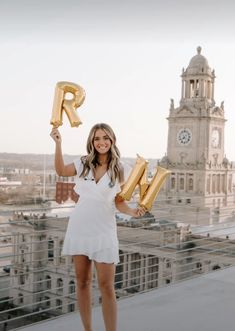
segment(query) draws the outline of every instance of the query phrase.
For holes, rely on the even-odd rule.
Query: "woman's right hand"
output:
[[[61,143],[62,139],[59,131],[58,128],[54,127],[51,132],[50,135],[55,142],[56,143]]]

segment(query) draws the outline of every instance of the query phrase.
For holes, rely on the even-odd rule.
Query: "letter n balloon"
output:
[[[153,203],[165,181],[166,177],[170,174],[170,171],[164,168],[157,166],[155,174],[149,184],[147,175],[148,169],[147,171],[148,161],[141,157],[138,157],[135,165],[129,177],[123,187],[121,192],[119,194],[120,197],[125,200],[130,200],[135,189],[137,185],[139,185],[140,191],[140,196],[139,205],[143,207],[147,210],[151,210]]]

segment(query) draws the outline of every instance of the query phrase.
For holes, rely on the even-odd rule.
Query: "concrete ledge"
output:
[[[234,331],[235,327],[234,317],[235,313],[235,266],[227,269],[218,271],[176,284],[165,287],[145,293],[132,296],[134,297],[123,299],[118,302],[118,331],[205,331]],[[75,331],[84,331],[78,313],[72,313],[61,317],[19,329],[23,331],[62,331],[66,330]],[[104,327],[102,318],[101,307],[97,307],[93,309],[93,319],[94,331],[104,331]]]

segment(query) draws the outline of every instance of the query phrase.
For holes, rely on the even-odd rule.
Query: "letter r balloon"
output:
[[[84,89],[80,86],[76,84],[71,82],[61,81],[56,84],[54,99],[51,119],[50,123],[55,127],[61,126],[63,123],[63,112],[65,111],[68,118],[72,127],[78,127],[82,122],[77,114],[76,109],[81,106],[84,101],[85,97],[85,93]],[[71,93],[74,97],[71,99],[66,99],[66,94]]]

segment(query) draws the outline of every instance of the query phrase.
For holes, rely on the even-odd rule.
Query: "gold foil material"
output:
[[[135,165],[127,181],[124,185],[121,192],[119,194],[120,197],[125,200],[130,200],[133,193],[137,185],[139,185],[140,191],[140,196],[139,205],[143,207],[149,211],[152,207],[153,203],[165,181],[166,178],[170,171],[164,168],[158,166],[155,174],[149,184],[147,176],[148,170],[148,161],[141,157],[138,157]]]
[[[141,206],[148,210],[150,210],[152,207],[153,203],[155,200],[158,194],[166,179],[166,178],[170,173],[170,171],[164,168],[158,166],[157,169],[157,170],[153,178],[149,184],[148,183],[148,187],[144,194],[145,195],[141,198],[140,205]]]
[[[76,84],[71,82],[61,81],[56,84],[52,114],[50,123],[55,127],[61,126],[63,123],[62,119],[63,117],[63,112],[65,111],[68,118],[72,127],[78,127],[82,123],[76,111],[76,109],[82,105],[85,99],[85,93],[84,89],[80,86]],[[66,99],[66,93],[73,93],[73,99]]]
[[[135,189],[141,178],[146,167],[148,162],[143,158],[142,157],[138,157],[136,161],[136,163],[130,174],[130,175],[123,187],[121,192],[119,194],[120,197],[125,200],[130,200]]]

